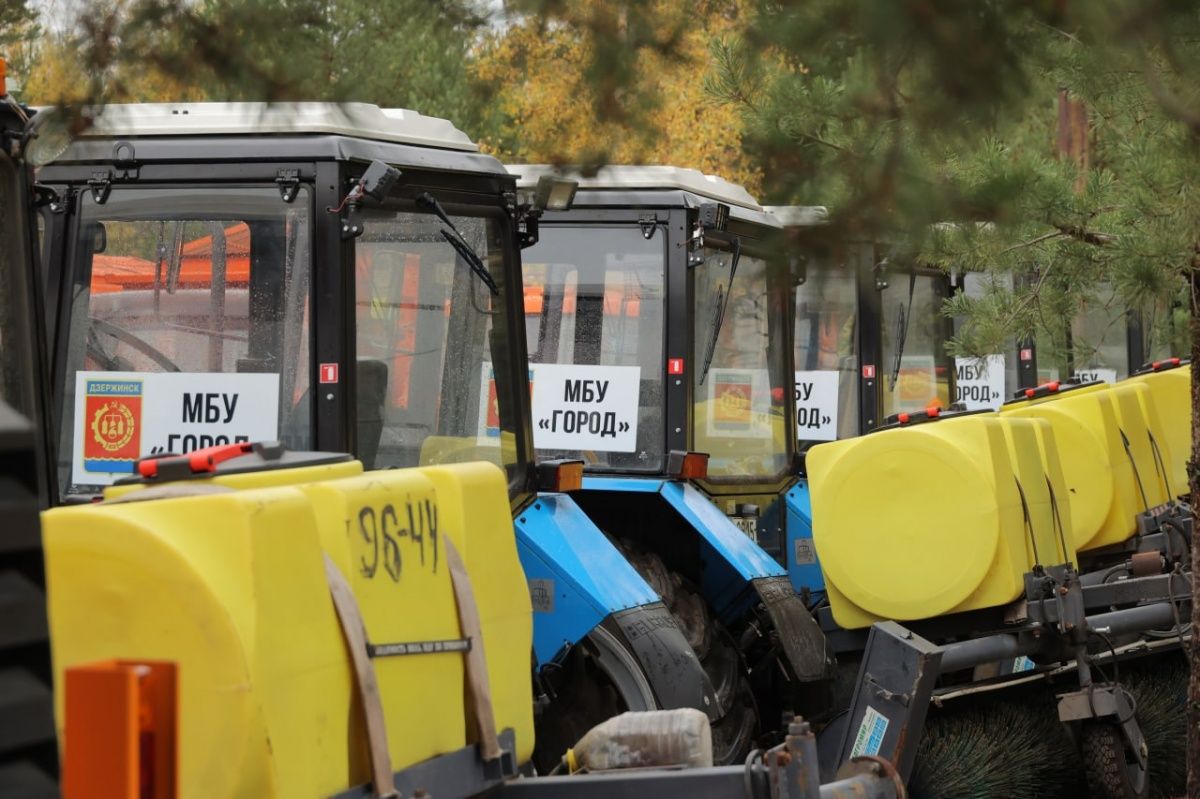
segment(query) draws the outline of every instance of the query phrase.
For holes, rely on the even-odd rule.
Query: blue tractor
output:
[[[713,743],[719,760],[736,762],[759,738],[776,730],[786,712],[798,711],[815,718],[828,709],[827,691],[834,664],[825,640],[779,564],[759,543],[779,538],[784,518],[783,494],[793,481],[795,444],[788,314],[793,283],[777,223],[743,188],[693,170],[662,167],[611,166],[590,177],[569,173],[579,187],[568,207],[565,201],[526,218],[523,268],[536,458],[541,462],[581,461],[584,486],[571,496],[659,594],[698,655],[718,697]],[[525,204],[534,207],[561,173],[546,167],[513,166]]]
[[[536,610],[533,661],[538,700],[537,765],[547,769],[591,726],[626,709],[696,707],[716,717],[716,692],[660,596],[565,492],[582,477],[571,465],[534,464],[525,358],[518,224],[533,208],[517,208],[515,179],[450,123],[408,111],[357,104],[202,104],[109,105],[83,137],[47,158],[39,176],[55,376],[53,391],[59,443],[55,502],[88,502],[145,455],[280,438],[292,448],[352,452],[370,469],[485,460],[506,471],[519,550]]]

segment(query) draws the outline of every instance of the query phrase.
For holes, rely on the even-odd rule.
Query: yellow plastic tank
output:
[[[1133,468],[1139,511],[1160,506],[1173,498],[1168,489],[1165,470],[1166,462],[1159,442],[1164,436],[1156,409],[1151,405],[1150,390],[1143,384],[1122,382],[1111,387],[1120,427],[1128,444],[1127,459]]]
[[[1174,497],[1188,492],[1187,464],[1191,450],[1191,365],[1172,362],[1159,363],[1158,368],[1129,378],[1122,383],[1144,386],[1148,391],[1144,398],[1157,416],[1162,436],[1156,433],[1163,459],[1167,462],[1170,487]]]
[[[514,727],[522,760],[532,747],[532,710],[528,675],[531,627],[528,593],[516,556],[503,473],[488,465],[443,468],[435,478],[418,469],[378,472],[297,487],[284,486],[146,501],[59,508],[43,514],[51,633],[57,684],[68,666],[112,658],[173,660],[180,666],[180,797],[323,797],[368,780],[365,746],[344,642],[332,605],[322,563],[327,553],[353,587],[372,644],[461,638],[453,592],[440,543],[449,536],[462,552],[484,617],[483,636],[499,728]],[[375,659],[393,764],[396,770],[469,742],[461,653],[441,653]],[[496,613],[483,606],[484,598],[510,597]],[[478,556],[491,558],[486,568],[479,567]],[[55,695],[61,725],[62,696]]]
[[[1070,387],[1053,385],[1053,390],[1044,389],[1031,398],[1004,404],[1000,415],[1044,419],[1052,426],[1068,495],[1076,548],[1080,552],[1124,541],[1136,531],[1136,514],[1142,509],[1133,470],[1123,445],[1116,403],[1110,387],[1099,384]]]
[[[1052,501],[1052,486],[1048,461],[1052,460],[1057,467],[1057,453],[1049,423],[1041,419],[1010,416],[999,417],[1005,433],[1005,441],[1014,471],[1014,476],[1023,504],[1026,551],[1028,563],[1049,566],[1076,561],[1076,554],[1071,537],[1059,534],[1060,515],[1056,500]],[[1061,481],[1061,467],[1057,468]]]
[[[913,620],[1004,604],[1017,598],[1023,589],[1023,575],[1029,568],[1021,506],[1002,422],[993,414],[972,414],[815,446],[806,455],[812,502],[814,543],[824,571],[834,619],[845,628],[862,628],[880,619]]]
[[[1072,526],[1070,493],[1062,466],[1052,424],[1042,419],[1035,419],[1036,424],[1035,428],[1040,456],[1048,483],[1053,526],[1053,535],[1058,551],[1066,551],[1069,560],[1077,565],[1077,551]]]
[[[489,463],[475,462],[417,469],[436,484],[439,500],[437,507],[441,523],[451,530],[462,531],[459,550],[470,573],[480,616],[481,630],[485,640],[519,640],[532,638],[532,606],[515,547],[506,485],[496,480],[498,469]],[[189,485],[215,484],[240,490],[269,486],[295,485],[319,499],[316,508],[335,509],[351,518],[346,492],[361,492],[363,483],[338,478],[362,476],[369,486],[387,485],[391,475],[407,473],[414,470],[392,470],[363,473],[361,462],[352,460],[337,463],[226,474],[188,481]],[[522,763],[531,756],[534,741],[529,711],[532,701],[528,654],[505,648],[487,659],[490,684],[505,687],[493,696],[494,712],[499,729],[512,728],[516,737],[517,753]],[[112,499],[146,487],[142,483],[107,488],[105,498]],[[381,507],[392,507],[397,519],[407,520],[407,507],[397,510],[399,504],[385,502]],[[339,529],[337,518],[327,517],[321,530]],[[328,552],[337,548],[339,537],[324,543]],[[516,590],[512,575],[521,576],[520,590]]]

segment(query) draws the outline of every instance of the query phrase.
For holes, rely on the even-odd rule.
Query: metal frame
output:
[[[491,763],[481,760],[477,744],[426,760],[396,773],[391,788],[403,796],[492,796],[501,799],[537,799],[541,797],[581,799],[608,799],[614,796],[660,799],[834,799],[851,796],[867,799],[904,799],[907,793],[896,769],[885,759],[868,757],[851,759],[832,781],[821,784],[817,767],[817,742],[808,724],[798,719],[790,723],[784,742],[741,766],[676,768],[652,767],[521,779],[506,764],[506,758]],[[361,799],[388,794],[363,784],[335,795],[332,799]],[[512,752],[512,731],[506,730],[500,734],[501,747],[507,754]]]
[[[38,512],[55,496],[48,445],[45,329],[38,266],[37,230],[33,220],[32,173],[20,159],[26,124],[11,106],[0,102],[0,174],[8,200],[2,219],[4,255],[0,255],[0,280],[3,284],[4,358],[13,369],[6,376],[15,392],[0,397],[0,449],[6,469],[0,491],[0,511],[5,521],[0,530],[0,569],[17,578],[0,587],[0,605],[7,609],[0,630],[0,688],[5,696],[6,713],[0,714],[0,765],[10,767],[23,763],[7,779],[0,777],[0,790],[30,791],[30,795],[57,795],[59,759],[52,703],[53,673],[46,607],[44,564]],[[14,399],[19,407],[11,409],[5,399]]]

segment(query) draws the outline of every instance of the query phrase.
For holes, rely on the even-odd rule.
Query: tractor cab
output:
[[[781,206],[767,209],[784,224],[795,260],[802,265],[795,289],[794,328],[794,360],[796,373],[797,437],[802,451],[818,442],[853,437],[882,426],[887,418],[899,413],[921,411],[930,406],[948,407],[955,399],[954,363],[945,350],[952,330],[949,321],[941,315],[941,304],[949,296],[950,282],[941,271],[899,261],[884,247],[866,242],[831,240],[822,227],[827,212],[823,207]]]
[[[536,457],[545,464],[567,459],[583,462],[583,489],[571,496],[659,592],[696,649],[713,686],[720,686],[713,742],[720,762],[739,762],[747,747],[787,710],[818,716],[829,708],[819,690],[833,669],[822,635],[766,548],[778,548],[782,533],[782,494],[792,482],[794,451],[789,311],[793,279],[781,247],[780,227],[743,188],[697,171],[664,166],[609,166],[590,177],[540,166],[513,166],[520,191],[536,194],[542,180],[568,177],[578,184],[569,209],[546,210],[525,232],[532,245],[522,253]],[[767,645],[775,628],[783,647]]]
[[[673,167],[611,167],[581,181],[571,211],[544,214],[537,225],[538,242],[524,253],[526,323],[534,388],[534,441],[539,459],[580,458],[588,478],[677,476],[685,452],[707,454],[706,470],[691,473],[694,483],[754,537],[755,525],[737,509],[755,498],[778,494],[788,481],[794,444],[787,435],[791,422],[787,311],[791,281],[779,249],[778,226],[743,189],[720,179]],[[541,174],[537,168],[514,167],[524,186]]]
[[[999,408],[1002,397],[1010,397],[1017,391],[1065,380],[1116,382],[1137,373],[1145,364],[1188,356],[1187,313],[1179,299],[1155,299],[1142,308],[1128,308],[1110,283],[1101,283],[1093,288],[1087,302],[1078,306],[1075,313],[1060,317],[1043,316],[1043,326],[1031,337],[1014,340],[1004,352],[995,353],[969,367],[960,360],[956,370],[959,378],[958,396],[969,407]],[[992,292],[1011,292],[1017,287],[1038,281],[1036,273],[1012,275],[959,271],[953,277],[954,291],[981,298]],[[988,382],[990,402],[978,405],[976,399],[986,394],[972,383]],[[956,330],[965,320],[955,319]],[[986,375],[979,371],[986,361]]]
[[[1089,302],[1080,306],[1074,317],[1051,329],[1039,331],[1031,351],[1038,385],[1077,376],[1080,380],[1111,383],[1125,379],[1150,362],[1188,356],[1190,352],[1187,331],[1187,312],[1178,300],[1153,302],[1147,309],[1130,308],[1111,284],[1101,283],[1093,289]]]
[[[487,459],[506,469],[514,505],[528,497],[531,477],[525,391],[517,389],[524,349],[513,304],[520,295],[512,180],[451,123],[407,111],[357,104],[164,104],[104,107],[87,134],[41,170],[49,291],[59,301],[53,317],[59,494],[67,502],[87,499],[131,471],[142,456],[278,437],[294,449],[352,450],[371,469]]]

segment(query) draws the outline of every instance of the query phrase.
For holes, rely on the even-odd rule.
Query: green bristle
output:
[[[1137,718],[1149,752],[1150,796],[1168,798],[1184,795],[1186,786],[1186,708],[1188,669],[1184,656],[1176,654],[1121,668],[1119,676],[1121,682],[1133,695],[1137,705]]]
[[[1079,754],[1065,726],[1057,720],[1055,687],[1039,685],[962,698],[943,709],[931,708],[909,784],[910,795],[917,799],[1005,799],[1021,796],[1087,797]],[[1148,747],[1150,796],[1160,799],[1182,796],[1186,781],[1186,701],[1188,666],[1182,655],[1175,654],[1122,664],[1116,676],[1136,699],[1137,718]],[[1069,685],[1059,685],[1058,691],[1071,689]]]
[[[930,713],[909,784],[910,795],[917,799],[995,799],[1024,796],[1072,797],[1086,795],[1080,776],[1078,755],[1064,727],[1058,721],[1053,693],[1045,688],[1016,695],[1004,692],[957,700],[955,706]]]

